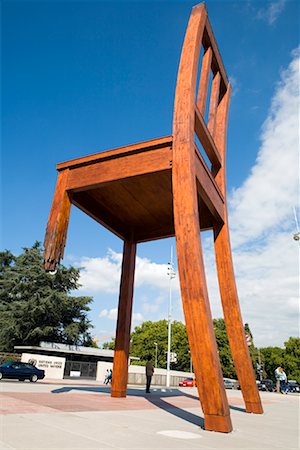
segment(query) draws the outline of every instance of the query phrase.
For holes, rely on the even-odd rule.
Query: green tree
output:
[[[253,339],[253,336],[248,323],[245,323],[244,328],[245,335],[247,339],[247,343],[251,359],[254,370],[256,371],[257,364],[259,363],[260,357],[258,351],[259,350],[255,347]]]
[[[108,342],[104,342],[102,346],[104,350],[105,349],[114,350],[115,346],[115,338],[112,339],[112,340]]]
[[[264,366],[264,376],[269,379],[271,379],[275,382],[275,373],[274,373],[276,368],[284,365],[284,353],[285,353],[284,349],[283,349],[279,347],[265,347],[259,349],[261,356],[261,360]]]
[[[235,378],[236,376],[232,357],[230,348],[224,318],[220,318],[218,319],[214,319],[213,322],[219,354],[223,375],[224,377],[231,378]]]
[[[290,337],[288,341],[285,344],[285,350],[283,366],[286,372],[289,379],[295,379],[300,384],[300,338]]]
[[[23,248],[24,252],[17,257],[8,251],[0,252],[0,351],[13,351],[14,345],[38,345],[40,341],[45,340],[70,344],[92,345],[92,340],[89,330],[92,325],[86,316],[90,309],[88,305],[92,301],[92,297],[72,296],[70,292],[78,289],[79,270],[73,267],[67,268],[60,264],[54,276],[45,272],[43,266],[43,258],[41,244],[37,242],[30,248]]]
[[[157,357],[158,367],[162,368],[166,368],[166,360],[168,336],[168,323],[165,319],[156,322],[148,321],[144,322],[135,328],[131,335],[130,356],[140,357],[140,361],[133,361],[132,364],[145,365],[149,354],[152,356],[153,362],[155,362],[156,347],[155,342],[157,345]],[[186,331],[186,327],[181,321],[173,321],[172,326],[171,351],[177,354],[177,363],[171,363],[171,368],[183,371],[190,371],[190,356],[189,345]],[[229,345],[224,319],[214,319],[213,323],[215,332],[222,369],[224,377],[235,378],[236,374]],[[113,340],[103,344],[103,348],[110,349],[114,349],[115,342]]]
[[[149,354],[153,357],[153,362],[155,362],[155,355],[156,347],[154,343],[157,342],[157,355],[158,367],[166,368],[166,360],[168,328],[167,321],[165,320],[161,320],[156,322],[147,321],[142,323],[140,326],[136,326],[131,335],[131,341],[130,352],[131,356],[135,356],[141,359],[138,361],[133,361],[133,364],[145,365]]]

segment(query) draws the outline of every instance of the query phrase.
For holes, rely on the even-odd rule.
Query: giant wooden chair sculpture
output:
[[[228,404],[216,344],[205,278],[200,236],[200,230],[213,229],[216,260],[223,310],[232,353],[247,412],[263,413],[244,333],[234,276],[229,237],[226,202],[225,165],[226,132],[230,93],[231,89],[207,15],[205,4],[200,4],[193,8],[186,33],[181,58],[177,82],[174,111],[173,135],[69,161],[58,165],[58,180],[48,223],[45,241],[45,270],[53,270],[63,256],[71,204],[76,206],[124,240],[124,247],[116,335],[116,344],[113,370],[114,374],[111,396],[126,397],[136,247],[137,243],[160,238],[175,236],[176,242],[182,299],[191,353],[207,430],[230,432],[232,428]],[[213,75],[207,125],[204,119],[209,80],[211,70]],[[197,70],[201,44],[204,50],[198,92],[196,97]],[[196,134],[211,163],[211,168],[206,164],[195,142]]]

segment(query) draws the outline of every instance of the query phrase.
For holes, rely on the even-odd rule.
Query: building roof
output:
[[[112,358],[113,360],[114,354],[114,350],[99,349],[90,347],[74,346],[69,346],[62,344],[54,344],[53,346],[49,345],[49,346],[42,345],[38,346],[16,346],[13,348],[17,351],[26,352],[26,351],[32,353],[33,351],[37,353],[54,353],[63,355],[66,354],[71,354],[91,356],[95,357],[104,358]]]

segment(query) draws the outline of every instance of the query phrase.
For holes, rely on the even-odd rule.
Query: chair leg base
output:
[[[263,409],[261,403],[262,402],[251,402],[245,401],[246,411],[247,413],[262,414],[263,414]]]
[[[218,415],[205,415],[204,418],[204,426],[205,430],[219,432],[228,433],[232,431],[232,426],[231,419],[229,415],[224,416]]]
[[[120,390],[122,391],[116,390],[112,390],[111,393],[111,397],[120,398],[125,398],[126,396],[126,390]]]

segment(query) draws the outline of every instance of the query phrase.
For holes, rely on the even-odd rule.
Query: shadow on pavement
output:
[[[181,396],[190,398],[194,400],[199,400],[198,396],[177,389],[167,388],[169,389],[161,388],[151,388],[151,394],[146,394],[142,389],[127,388],[127,396],[132,396],[145,398],[150,403],[167,412],[188,422],[204,428],[204,418],[169,403],[165,399],[173,397],[177,397]],[[51,391],[53,394],[57,394],[69,392],[73,390],[78,391],[109,394],[111,390],[110,387],[99,386],[95,387],[91,386],[76,386],[72,385],[59,388]],[[229,405],[230,409],[246,413],[246,409],[237,406]]]

